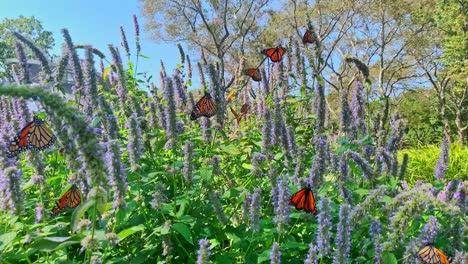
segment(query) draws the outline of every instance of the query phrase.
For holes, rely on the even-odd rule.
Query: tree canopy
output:
[[[14,44],[17,39],[10,33],[15,31],[26,37],[30,38],[33,42],[47,54],[54,45],[54,39],[51,32],[43,29],[42,23],[33,16],[30,17],[20,16],[17,18],[12,19],[6,18],[0,23],[0,77],[10,77],[5,64],[6,59],[15,57]],[[28,56],[31,57],[32,53],[26,50]]]

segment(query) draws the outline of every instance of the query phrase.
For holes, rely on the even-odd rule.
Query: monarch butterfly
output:
[[[261,53],[269,57],[272,62],[277,62],[281,61],[282,58],[286,51],[286,49],[280,46],[276,48],[270,48],[262,50]]]
[[[195,120],[201,116],[204,116],[208,118],[214,116],[216,112],[217,108],[216,105],[212,99],[211,95],[207,92],[205,90],[205,95],[197,102],[193,109],[191,113],[190,120]]]
[[[48,127],[44,125],[44,121],[34,115],[33,121],[27,124],[15,137],[8,147],[7,156],[11,158],[24,151],[31,149],[38,151],[44,150],[52,145],[55,141],[56,137]]]
[[[259,68],[249,68],[244,70],[244,74],[252,78],[252,80],[256,81],[257,82],[261,81],[261,77],[260,72],[258,69]]]
[[[316,207],[315,203],[315,199],[312,191],[310,185],[309,186],[300,190],[293,195],[290,199],[290,203],[295,206],[297,210],[303,210],[309,213],[311,212],[315,215],[317,215]]]
[[[431,245],[425,245],[418,253],[418,254],[422,261],[426,264],[448,264],[452,263],[452,261],[444,252],[437,248]]]
[[[307,29],[303,36],[302,41],[303,39],[303,44],[309,43],[313,44],[317,39],[316,34],[311,31]]]
[[[238,124],[241,122],[243,116],[245,116],[248,112],[250,108],[250,104],[248,103],[246,103],[242,105],[240,114],[237,114],[233,108],[231,106],[230,109],[232,113],[235,117]]]
[[[66,209],[69,209],[74,208],[80,204],[81,202],[81,197],[78,189],[76,185],[74,183],[71,188],[67,191],[64,194],[58,201],[56,201],[51,213],[54,216],[58,215],[61,212]]]

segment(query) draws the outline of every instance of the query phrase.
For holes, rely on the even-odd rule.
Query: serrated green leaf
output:
[[[382,254],[382,259],[383,263],[390,264],[396,264],[398,263],[396,258],[394,254],[392,252],[384,251]]]
[[[0,252],[4,250],[6,246],[8,246],[16,237],[17,233],[15,232],[11,232],[7,233],[0,235]]]
[[[183,236],[186,241],[193,245],[193,240],[191,232],[187,225],[186,225],[182,223],[176,223],[172,225],[171,228]]]
[[[126,229],[118,233],[117,235],[119,238],[119,242],[123,240],[127,237],[131,235],[144,230],[145,228],[143,224],[139,224],[141,225],[131,227],[131,228]]]

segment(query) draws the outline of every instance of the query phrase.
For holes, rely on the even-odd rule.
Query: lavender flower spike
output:
[[[333,260],[333,264],[350,263],[349,254],[350,256],[351,240],[351,235],[350,237],[351,230],[349,213],[350,213],[350,204],[343,204],[340,206],[339,217],[339,221],[337,230],[336,247],[336,253]]]
[[[187,140],[188,141],[185,141],[183,149],[184,153],[184,161],[183,174],[184,178],[187,183],[191,184],[192,180],[192,176],[193,166],[192,162],[193,154],[193,149],[194,145],[191,141]]]
[[[362,134],[360,135],[367,134],[367,127],[365,119],[365,112],[364,101],[362,97],[363,86],[361,82],[357,81],[355,87],[353,90],[351,105],[351,109],[353,118],[353,129],[358,129],[356,130]]]
[[[279,243],[275,242],[274,242],[272,246],[272,249],[270,255],[270,264],[280,264],[281,262],[281,258],[280,260],[281,254],[281,252],[279,250]]]
[[[305,262],[304,260],[304,264],[318,264],[317,255],[317,253],[315,245],[312,243],[310,243],[309,246],[309,250]]]
[[[200,264],[208,264],[210,263],[209,258],[211,254],[210,251],[209,247],[210,243],[207,239],[200,239],[199,242],[200,249],[198,251],[197,262],[195,263]]]
[[[134,13],[133,16],[133,23],[134,27],[135,39],[137,53],[140,53],[141,49],[140,42],[140,33],[139,24],[137,18],[137,17]]]
[[[443,179],[448,167],[449,163],[449,151],[450,145],[447,137],[444,137],[441,147],[441,154],[436,166],[434,175],[436,179]]]
[[[319,228],[317,235],[317,245],[316,247],[318,254],[317,254],[320,259],[326,256],[330,253],[331,247],[330,243],[331,239],[331,233],[332,225],[331,216],[330,199],[326,198],[319,201],[319,213],[317,217],[318,218]]]
[[[26,84],[30,83],[29,68],[28,70],[27,63],[27,58],[25,54],[23,45],[18,42],[15,41],[14,43],[16,55],[20,65],[19,73],[20,73],[19,77],[19,81]]]
[[[80,61],[69,33],[67,29],[62,29],[62,34],[65,40],[66,47],[69,58],[70,61],[73,68],[73,74],[76,81],[77,82],[75,92],[82,86],[83,82],[83,73],[81,68]]]
[[[259,188],[255,188],[253,195],[251,197],[251,201],[249,213],[250,219],[250,226],[254,232],[258,232],[259,230],[259,226],[261,211],[261,189]]]
[[[130,53],[128,43],[123,26],[120,26],[121,43],[121,44],[125,51],[128,58],[130,55]]]

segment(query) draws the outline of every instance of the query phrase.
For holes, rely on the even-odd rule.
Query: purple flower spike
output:
[[[450,145],[447,137],[444,137],[441,147],[441,154],[436,166],[434,175],[436,179],[443,179],[448,167],[449,163],[449,151]]]
[[[279,243],[275,242],[274,242],[272,246],[272,249],[270,255],[270,264],[280,264],[281,262],[281,253],[279,249]]]
[[[130,53],[128,43],[123,26],[120,26],[121,45],[124,49],[128,58],[130,55]]]
[[[322,198],[319,203],[319,213],[317,217],[319,225],[319,229],[317,235],[317,244],[316,248],[318,253],[318,257],[321,258],[328,256],[330,252],[331,248],[330,241],[331,243],[331,233],[332,225],[331,216],[330,199],[326,198]]]
[[[205,239],[200,239],[199,242],[199,247],[197,259],[197,264],[208,264],[210,263],[209,258],[211,254],[209,248],[210,244],[209,240]]]
[[[140,33],[139,24],[137,18],[137,17],[134,13],[132,17],[133,18],[134,32],[135,36],[135,40],[137,53],[140,53],[141,49],[140,42]]]
[[[339,221],[337,229],[336,240],[336,250],[335,255],[333,260],[333,264],[350,263],[349,257],[350,253],[351,243],[351,233],[350,216],[349,218],[350,212],[350,204],[343,204],[340,206],[339,217]]]

